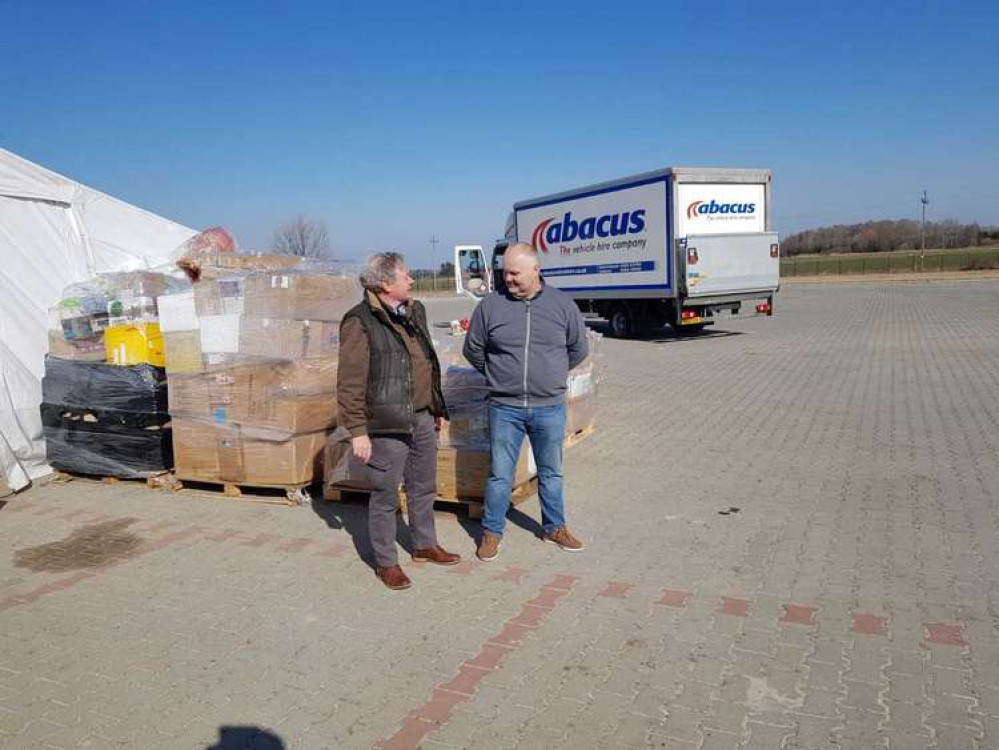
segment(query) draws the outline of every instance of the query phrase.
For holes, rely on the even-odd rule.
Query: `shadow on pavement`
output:
[[[367,492],[347,493],[347,499],[336,501],[316,500],[311,505],[313,512],[323,520],[329,529],[344,530],[350,536],[358,557],[374,571],[376,565],[368,529]],[[409,527],[402,515],[397,513],[397,530],[396,541],[406,553],[411,554],[413,549],[412,539]]]
[[[267,730],[253,726],[221,726],[219,730],[219,738],[216,744],[206,746],[205,750],[286,750],[286,746],[279,736]]]
[[[540,538],[542,534],[542,528],[539,522],[515,506],[511,506],[507,514],[507,519],[509,523],[522,529]],[[470,538],[477,544],[482,530],[481,519],[472,519],[462,510],[455,510],[455,515],[459,524]]]
[[[627,340],[661,344],[669,344],[683,342],[724,338],[745,335],[743,331],[731,331],[709,327],[698,332],[690,331],[679,333],[671,327],[665,327],[645,332],[633,336]],[[605,321],[585,321],[588,327],[612,339],[609,326]]]

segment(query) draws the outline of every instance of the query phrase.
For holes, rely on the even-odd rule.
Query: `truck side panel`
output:
[[[646,293],[667,297],[675,295],[675,277],[672,252],[671,202],[672,198],[668,175],[659,175],[629,183],[517,205],[515,213],[517,240],[531,244],[539,251],[545,281],[579,298],[595,292],[602,296],[613,292]]]

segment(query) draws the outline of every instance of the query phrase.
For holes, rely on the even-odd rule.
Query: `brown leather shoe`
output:
[[[494,534],[488,531],[483,531],[476,553],[478,558],[483,561],[488,562],[494,560],[498,557],[501,537]]]
[[[448,552],[439,545],[430,548],[414,549],[412,557],[415,562],[431,562],[440,565],[449,566],[457,564],[461,559],[461,555]]]
[[[544,534],[542,538],[545,542],[554,543],[563,550],[569,552],[582,552],[585,548],[585,544],[569,532],[566,526],[559,526],[551,534]]]
[[[411,587],[411,581],[398,564],[393,566],[383,567],[376,568],[376,574],[386,587],[393,590],[402,590]]]

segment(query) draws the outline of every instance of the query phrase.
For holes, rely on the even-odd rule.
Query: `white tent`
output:
[[[197,232],[191,229],[104,194],[0,149],[0,475],[14,491],[48,472],[39,409],[47,339],[47,309],[58,302],[65,286],[104,272],[152,268],[167,263],[173,250]]]

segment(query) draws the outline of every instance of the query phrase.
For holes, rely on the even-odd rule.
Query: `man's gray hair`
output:
[[[381,291],[383,285],[390,285],[395,282],[399,266],[404,264],[404,258],[401,253],[393,252],[383,252],[371,255],[367,258],[360,276],[361,283],[364,288],[376,292]]]

